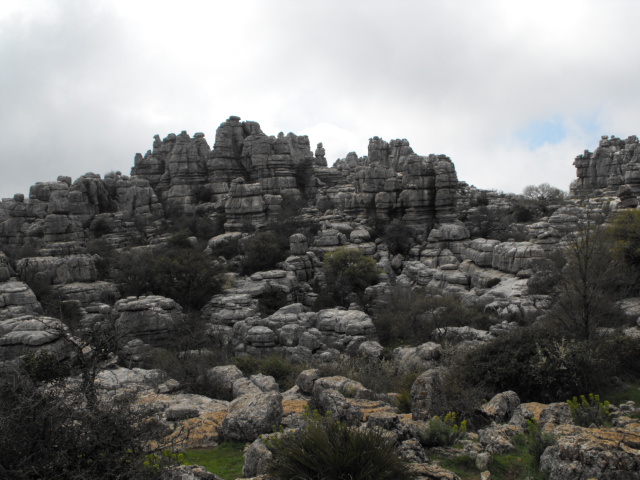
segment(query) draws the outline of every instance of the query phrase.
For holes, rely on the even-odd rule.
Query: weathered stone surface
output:
[[[300,389],[304,393],[308,395],[312,393],[313,386],[316,380],[320,378],[318,369],[308,369],[301,372],[298,376],[296,380],[296,384]]]
[[[399,347],[393,350],[393,357],[398,365],[398,370],[400,374],[406,374],[419,371],[425,371],[433,368],[439,365],[443,351],[441,345],[433,342],[428,342],[416,347]]]
[[[236,365],[228,365],[214,367],[207,371],[206,377],[209,385],[218,393],[222,399],[228,399],[233,398],[234,388],[234,383],[243,377],[242,371]]]
[[[269,439],[276,435],[281,435],[278,433],[274,434],[264,435],[252,442],[250,446],[244,451],[244,461],[242,473],[243,478],[254,477],[265,474],[268,462],[272,459],[272,454],[265,444],[263,439]]]
[[[557,439],[556,444],[547,448],[541,457],[540,464],[541,471],[549,475],[550,480],[572,479],[585,480],[596,478],[603,480],[637,480],[640,476],[640,427],[637,423],[625,428],[600,429],[596,428],[583,428],[570,425],[562,425],[554,429],[554,435]]]
[[[38,282],[51,285],[62,284],[77,282],[93,282],[97,280],[97,273],[93,256],[84,254],[86,255],[73,255],[61,257],[32,257],[19,260],[16,265],[16,268],[21,280],[28,282]]]
[[[127,338],[136,338],[154,346],[167,346],[172,340],[173,333],[183,321],[182,308],[174,300],[160,296],[145,296],[141,297],[128,297],[115,303],[115,310],[118,315],[116,322],[116,328],[125,334]]]
[[[545,252],[540,246],[527,242],[504,242],[494,246],[494,253],[492,267],[501,271],[515,274],[522,270],[529,269],[535,261],[545,258]]]
[[[19,316],[28,315],[39,315],[43,313],[43,310],[35,295],[28,285],[15,279],[11,279],[7,281],[0,283],[0,321]]]
[[[357,405],[350,403],[340,391],[332,388],[327,388],[316,380],[313,388],[312,395],[312,406],[324,414],[331,412],[332,418],[350,424],[355,424],[364,420],[364,413]]]
[[[517,409],[520,405],[520,400],[517,394],[512,391],[507,391],[496,395],[488,402],[481,407],[483,413],[493,420],[499,423],[503,423],[509,421]]]
[[[410,396],[412,401],[411,411],[413,420],[426,420],[434,416],[443,414],[445,409],[445,404],[444,389],[439,369],[431,369],[421,374],[412,385]]]
[[[20,357],[29,353],[34,353],[40,350],[45,349],[53,353],[61,360],[70,358],[73,350],[64,333],[64,325],[59,320],[42,316],[24,315],[1,320],[0,325],[0,374],[17,372]]]
[[[574,162],[578,179],[571,184],[571,193],[577,195],[584,195],[594,192],[594,190],[610,188],[615,191],[621,183],[628,184],[636,196],[640,191],[637,172],[640,161],[640,148],[637,136],[630,136],[625,140],[612,136],[602,136],[598,146],[594,153],[587,150],[581,155],[577,156]]]
[[[268,392],[254,395],[245,395],[233,400],[229,406],[229,411],[222,424],[221,434],[224,438],[235,441],[253,442],[259,435],[271,432],[274,426],[279,426],[283,415],[282,396],[276,392]]]
[[[15,273],[12,268],[9,262],[9,258],[2,252],[0,252],[0,283],[8,280],[15,275]]]

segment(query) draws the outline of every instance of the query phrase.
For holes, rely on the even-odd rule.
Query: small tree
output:
[[[594,339],[598,328],[619,326],[621,318],[615,301],[623,294],[624,265],[612,253],[611,244],[604,228],[588,217],[579,232],[567,236],[564,251],[567,262],[562,271],[556,287],[556,292],[549,314],[569,335],[586,340]]]
[[[362,295],[367,287],[374,284],[378,281],[379,275],[375,260],[357,249],[343,247],[328,253],[324,258],[324,268],[328,288],[338,302],[346,308],[349,304],[351,295],[354,294],[362,300]]]
[[[562,190],[547,183],[543,183],[538,185],[528,185],[523,190],[523,196],[528,199],[541,202],[563,201],[566,195]]]

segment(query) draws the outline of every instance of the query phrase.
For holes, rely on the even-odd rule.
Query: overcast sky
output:
[[[135,153],[150,150],[154,134],[204,132],[212,148],[217,126],[231,115],[260,122],[264,133],[292,132],[309,135],[312,146],[323,141],[330,163],[352,151],[366,156],[369,137],[407,138],[417,154],[446,153],[455,163],[459,179],[483,188],[520,193],[525,185],[547,182],[566,190],[576,175],[572,160],[585,149],[594,150],[601,135],[629,136],[640,133],[640,63],[638,59],[640,2],[633,0],[520,1],[284,0],[239,1],[45,0],[0,0],[0,198],[27,192],[30,185],[65,175],[75,178],[88,171],[103,174],[113,170],[130,171]]]

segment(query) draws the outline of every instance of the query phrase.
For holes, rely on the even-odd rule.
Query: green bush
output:
[[[452,295],[433,295],[421,289],[412,289],[404,287],[392,287],[382,298],[376,299],[371,314],[381,344],[386,347],[395,347],[399,345],[418,345],[428,341],[433,340],[432,333],[435,329],[458,326],[471,326],[475,328],[487,329],[491,324],[491,317],[480,309],[463,305],[459,298]]]
[[[601,402],[599,395],[589,394],[589,400],[582,394],[579,399],[574,396],[572,400],[566,401],[569,405],[574,423],[579,426],[588,427],[592,425],[601,426],[609,424],[611,420],[610,405],[608,401]]]
[[[223,282],[223,270],[202,252],[190,246],[185,248],[169,248],[158,250],[134,250],[116,255],[113,266],[114,278],[120,289],[122,294],[126,296],[137,296],[153,294],[172,298],[187,310],[199,310],[216,294],[222,290]]]
[[[640,364],[640,340],[612,334],[593,341],[562,337],[562,333],[545,324],[538,326],[522,327],[469,351],[460,351],[447,359],[449,367],[445,376],[460,396],[476,388],[484,389],[488,397],[500,392],[514,390],[524,402],[536,401],[545,403],[562,401],[587,391],[601,392],[611,388],[623,378],[633,382],[637,377]],[[456,393],[449,398],[456,398]]]
[[[251,274],[260,271],[265,271],[274,269],[278,263],[286,259],[289,246],[288,238],[278,237],[275,233],[268,231],[258,233],[252,237],[246,245],[245,250],[245,255],[242,266],[244,274]]]
[[[295,384],[298,375],[305,367],[301,365],[293,364],[281,355],[273,355],[265,357],[257,357],[249,356],[238,357],[234,358],[233,362],[243,373],[246,376],[257,374],[261,374],[271,376],[275,379],[283,391],[292,388]]]
[[[268,475],[280,480],[400,480],[417,478],[409,464],[401,458],[394,439],[375,429],[358,428],[341,423],[329,417],[316,417],[310,420],[306,427],[291,433],[284,433],[276,438],[267,441],[267,445],[273,455],[267,469]]]
[[[359,250],[352,248],[341,247],[326,254],[324,258],[324,271],[326,275],[327,289],[342,306],[348,307],[350,303],[352,294],[359,298],[361,303],[363,303],[363,294],[365,289],[371,285],[377,283],[379,276],[376,261]]]
[[[261,317],[265,318],[271,315],[283,307],[289,304],[288,295],[282,290],[274,288],[270,288],[258,298],[258,309]]]
[[[448,412],[444,418],[437,416],[430,419],[426,428],[419,431],[419,441],[425,448],[442,447],[448,447],[453,445],[463,439],[466,434],[467,424],[466,419],[459,423],[455,412]]]
[[[321,376],[344,376],[361,383],[364,386],[372,391],[384,393],[409,391],[413,383],[418,376],[418,372],[410,373],[399,376],[397,373],[397,365],[393,360],[389,359],[368,358],[362,357],[348,357],[338,362],[322,363],[317,367]]]
[[[532,457],[535,467],[539,469],[540,458],[547,447],[555,444],[555,438],[553,435],[546,433],[542,433],[539,425],[535,419],[527,420],[527,427],[525,432],[514,439],[514,443],[524,446],[528,452]]]

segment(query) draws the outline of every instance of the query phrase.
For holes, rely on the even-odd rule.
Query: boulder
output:
[[[432,417],[437,415],[441,415],[445,413],[445,404],[444,388],[439,369],[430,369],[423,373],[415,380],[410,392],[411,400],[411,411],[413,420],[427,420]]]
[[[269,433],[281,423],[283,413],[282,397],[277,391],[264,393],[244,395],[232,401],[229,407],[229,412],[222,423],[221,434],[224,438],[233,441],[252,442],[262,434]]]

